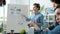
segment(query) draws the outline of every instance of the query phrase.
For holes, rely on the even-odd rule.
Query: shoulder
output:
[[[60,25],[58,25],[57,24],[56,29],[60,29]]]
[[[44,17],[43,14],[40,13],[38,16],[40,17]]]
[[[56,26],[60,28],[60,25],[58,25]]]

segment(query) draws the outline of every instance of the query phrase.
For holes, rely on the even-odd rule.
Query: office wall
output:
[[[9,33],[10,33],[11,30],[14,30],[15,33],[19,33],[21,29],[24,29],[22,28],[26,29],[27,27],[27,22],[24,20],[26,19],[19,14],[22,13],[27,16],[28,14],[28,8],[29,10],[28,5],[28,0],[26,2],[22,0],[10,0],[10,2],[11,3],[7,4],[7,21],[6,26],[7,24],[6,28],[6,32]],[[21,8],[21,12],[19,11]]]
[[[10,0],[10,3],[13,4],[24,4],[22,5],[26,4],[29,4],[29,0]]]
[[[27,27],[27,23],[24,17],[23,17],[19,14],[23,14],[22,13],[27,16],[28,14],[28,5],[21,5],[13,4],[9,4],[8,6],[7,19],[7,23],[6,32],[8,33],[12,30],[14,30],[15,33],[19,33],[21,29],[26,29]]]

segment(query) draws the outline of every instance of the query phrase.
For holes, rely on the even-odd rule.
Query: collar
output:
[[[39,13],[41,12],[37,12],[37,13],[34,14],[36,15],[41,14]]]

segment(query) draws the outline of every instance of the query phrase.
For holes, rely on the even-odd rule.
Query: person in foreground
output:
[[[60,34],[60,5],[58,5],[55,9],[55,13],[56,21],[58,24],[53,30],[49,31],[48,30],[48,34]]]
[[[54,27],[54,29],[50,30],[49,29],[46,29],[46,32],[44,32],[44,34],[60,34],[60,5],[57,5],[57,7],[55,8],[55,19],[56,19],[56,23],[59,23]],[[46,32],[47,32],[47,33]]]

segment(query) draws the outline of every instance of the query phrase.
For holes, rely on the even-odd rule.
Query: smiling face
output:
[[[34,3],[33,6],[33,12],[36,13],[40,10],[40,4],[38,3]]]
[[[33,11],[36,12],[38,12],[38,7],[37,9],[36,5],[33,6]]]
[[[56,19],[57,23],[60,24],[60,8],[57,8],[55,11]]]

